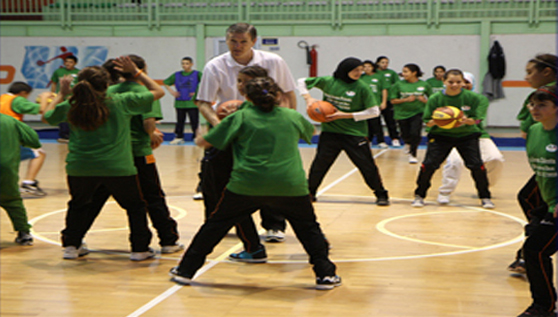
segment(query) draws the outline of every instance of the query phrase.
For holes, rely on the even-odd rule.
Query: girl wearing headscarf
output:
[[[299,90],[306,102],[307,106],[311,106],[316,100],[310,96],[308,89],[317,88],[323,91],[323,100],[333,104],[337,111],[329,116],[327,122],[322,123],[322,130],[318,144],[317,152],[311,167],[308,180],[310,193],[315,201],[317,190],[326,174],[342,150],[346,152],[349,158],[359,170],[368,186],[373,190],[377,199],[376,203],[380,206],[389,206],[388,192],[384,187],[377,167],[371,154],[370,143],[367,138],[368,132],[367,119],[378,117],[380,113],[379,104],[368,86],[359,79],[363,71],[362,61],[356,58],[345,58],[338,66],[332,77],[328,76],[309,78],[302,78],[298,80]]]

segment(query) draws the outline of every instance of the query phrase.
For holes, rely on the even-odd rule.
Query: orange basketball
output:
[[[336,108],[330,103],[326,101],[317,101],[313,103],[307,108],[307,110],[308,116],[313,120],[319,122],[326,122],[326,117],[336,112]]]
[[[219,104],[216,110],[217,115],[219,119],[223,119],[230,114],[236,112],[234,111],[238,110],[238,107],[244,102],[240,100],[230,100]]]
[[[432,118],[437,126],[443,129],[450,129],[458,127],[461,125],[461,120],[463,117],[463,113],[461,109],[451,106],[441,107],[436,109],[432,114]]]

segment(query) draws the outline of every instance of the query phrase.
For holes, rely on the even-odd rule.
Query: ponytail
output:
[[[110,78],[108,72],[99,66],[85,67],[78,75],[79,82],[72,88],[72,95],[69,100],[70,105],[70,109],[68,113],[68,121],[73,125],[85,131],[94,131],[107,121],[110,112],[105,103],[106,95],[106,91]]]
[[[282,91],[272,78],[268,77],[258,77],[260,78],[255,78],[246,83],[245,89],[247,96],[254,104],[256,106],[265,112],[271,112],[274,108],[279,102],[278,98],[282,92]]]

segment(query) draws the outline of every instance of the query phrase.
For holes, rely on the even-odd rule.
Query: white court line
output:
[[[183,287],[175,285],[170,288],[166,291],[133,313],[126,317],[138,317],[169,297],[177,291]],[[243,245],[239,243],[221,255],[215,260],[211,261],[210,263],[203,266],[194,277],[195,278],[201,275],[214,266],[223,258],[227,255],[230,250],[236,250]],[[320,191],[316,196],[318,196],[322,194],[342,181],[358,170],[355,168]],[[383,149],[373,157],[376,158],[386,152],[387,152],[387,149]]]
[[[133,313],[126,317],[136,317],[140,316],[164,300],[172,295],[177,291],[183,287],[175,285],[170,288],[166,291]],[[229,252],[236,250],[242,246],[242,243],[239,243],[221,255],[215,260],[211,261],[210,263],[203,266],[194,277],[195,278],[201,275],[214,266],[227,256]],[[355,168],[320,191],[316,196],[318,196],[322,194],[342,181],[358,170]],[[385,148],[373,157],[376,158],[381,155],[387,151]],[[259,231],[260,235],[262,230]]]

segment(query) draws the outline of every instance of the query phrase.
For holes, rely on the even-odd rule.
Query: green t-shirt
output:
[[[368,108],[379,105],[371,91],[369,86],[359,80],[349,84],[341,80],[336,79],[330,76],[307,78],[305,82],[308,89],[316,87],[323,91],[323,100],[327,101],[334,105],[338,110],[349,113],[362,111]],[[321,124],[323,132],[328,132],[367,137],[368,133],[368,126],[366,120],[356,121],[352,118],[348,119],[341,119],[330,122],[325,122]]]
[[[434,77],[432,77],[426,80],[426,82],[432,87],[432,91],[433,95],[434,93],[443,91],[444,87],[444,84],[442,80],[439,80]]]
[[[75,126],[70,123],[70,133],[69,152],[66,158],[66,171],[69,176],[128,176],[138,174],[134,165],[132,153],[130,123],[133,116],[151,111],[153,102],[153,96],[152,92],[136,93],[128,93],[107,95],[106,104],[109,110],[109,116],[107,121],[94,131],[85,131]],[[45,112],[44,117],[49,124],[54,125],[67,121],[67,115],[70,109],[69,100],[57,105],[55,109]]]
[[[557,200],[556,198],[557,194],[556,182],[557,172],[556,166],[557,148],[556,128],[549,130],[545,130],[542,123],[536,123],[530,127],[527,136],[526,145],[526,149],[530,165],[536,175],[536,180],[541,192],[543,200],[548,204],[549,208],[548,212],[553,213]]]
[[[11,107],[14,112],[21,114],[38,114],[40,111],[40,105],[36,103],[30,101],[23,97],[19,96],[15,97],[12,101]]]
[[[388,89],[396,83],[400,81],[399,76],[394,70],[387,68],[389,69],[383,70],[379,70],[375,73],[385,76],[384,77],[386,81],[387,85],[386,89]]]
[[[447,106],[452,106],[461,109],[466,117],[478,120],[483,120],[481,105],[481,96],[468,90],[463,89],[457,96],[449,96],[443,93],[434,94],[427,102],[423,115],[423,121],[426,122],[431,121],[434,110],[440,107]],[[464,124],[456,128],[445,129],[435,126],[426,129],[426,131],[432,134],[441,135],[458,138],[470,135],[474,133],[481,133],[482,131],[478,125],[468,125]]]
[[[2,183],[0,186],[0,197],[10,197],[10,200],[19,195],[18,178],[18,174],[20,163],[20,149],[22,145],[27,147],[36,148],[42,147],[37,133],[27,125],[12,117],[4,114],[0,114],[0,174],[2,177]],[[11,187],[12,183],[15,187]]]
[[[527,132],[532,125],[536,123],[536,122],[532,117],[527,106],[529,103],[529,95],[525,100],[521,109],[519,113],[516,118],[517,120],[521,121],[520,124],[520,130],[524,132]],[[552,82],[544,86],[551,86],[556,85],[556,82]]]
[[[362,81],[370,87],[375,97],[377,102],[381,103],[383,98],[382,94],[383,90],[387,89],[388,85],[386,82],[385,78],[382,74],[376,73],[372,74],[374,75],[367,75],[365,74],[360,77],[361,82]]]
[[[202,76],[202,72],[198,72],[198,88],[196,88],[196,95],[194,95],[191,99],[191,100],[186,101],[176,100],[175,98],[174,107],[178,108],[189,109],[198,107],[194,104],[194,100],[196,100],[197,90],[199,87],[199,83],[201,80]],[[162,82],[166,85],[169,86],[175,85],[175,74],[177,73],[174,73]],[[189,72],[182,71],[181,73],[183,76],[187,76],[191,74],[192,74],[193,71]]]
[[[421,80],[414,83],[410,83],[405,80],[396,82],[390,89],[389,94],[389,99],[403,99],[412,95],[419,96],[424,96],[428,97],[432,95],[432,90],[429,84]],[[393,105],[394,109],[394,119],[401,120],[409,118],[424,112],[425,104],[417,99],[413,101]]]
[[[69,70],[63,67],[60,68],[56,69],[51,78],[51,81],[56,84],[57,84],[56,89],[56,93],[58,93],[60,88],[59,82],[60,78],[64,77],[66,75],[70,75],[73,77],[73,81],[71,84],[72,88],[78,81],[77,77],[78,78],[77,74],[78,74],[80,70],[76,68]]]
[[[161,121],[162,117],[161,105],[159,100],[155,100],[152,105],[152,108],[150,112],[132,117],[131,122],[131,133],[132,149],[134,157],[138,157],[147,156],[152,154],[151,141],[149,134],[144,130],[144,120],[150,118],[154,118]],[[146,87],[136,82],[128,81],[110,86],[107,90],[107,94],[115,93],[116,94],[130,92],[140,93],[149,91]]]
[[[277,107],[267,114],[254,106],[246,106],[240,111],[235,112],[224,119],[205,136],[205,140],[218,149],[225,149],[228,145],[232,145],[234,162],[232,174],[226,188],[235,194],[254,196],[303,196],[309,194],[307,182],[298,146],[298,142],[301,138],[310,144],[314,129],[313,125],[295,110]]]

